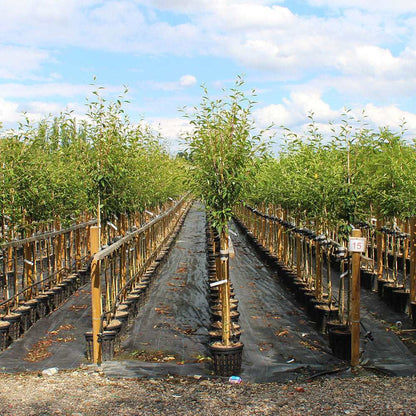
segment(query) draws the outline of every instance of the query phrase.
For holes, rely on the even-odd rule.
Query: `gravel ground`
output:
[[[74,416],[101,415],[223,415],[321,415],[414,415],[416,403],[416,378],[390,378],[373,374],[366,371],[334,377],[316,378],[308,382],[297,383],[230,384],[228,380],[208,379],[197,376],[188,378],[172,377],[153,379],[111,379],[104,376],[100,371],[89,367],[75,371],[61,371],[54,375],[48,376],[38,373],[0,374],[0,415],[70,415]]]

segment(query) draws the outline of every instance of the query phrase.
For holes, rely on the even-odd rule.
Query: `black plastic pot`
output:
[[[115,348],[117,333],[116,331],[103,331],[103,333],[99,335],[99,340],[101,343],[102,361],[108,361],[113,359],[114,357]]]
[[[411,313],[412,321],[412,326],[416,328],[416,302],[410,302]]]
[[[50,312],[49,307],[49,297],[47,294],[43,293],[37,296],[38,303],[37,304],[37,315],[39,319],[44,317]]]
[[[71,281],[64,279],[61,283],[57,284],[57,287],[61,287],[62,288],[61,297],[61,303],[63,303],[71,294]]]
[[[361,284],[362,287],[368,290],[373,290],[376,278],[376,275],[373,273],[369,271],[363,270],[361,270],[361,276],[360,280]]]
[[[115,313],[115,319],[121,322],[122,323],[121,334],[123,334],[126,332],[128,324],[129,318],[129,313],[126,311],[120,310]]]
[[[377,279],[377,289],[378,295],[381,299],[383,295],[384,284],[385,285],[390,282],[389,281],[382,279]]]
[[[0,321],[0,351],[2,351],[6,349],[9,344],[9,331],[10,323],[7,321]]]
[[[3,321],[4,320],[10,323],[9,329],[8,333],[10,338],[12,341],[17,340],[20,336],[21,331],[20,326],[21,317],[20,313],[10,313],[10,314],[3,317]]]
[[[408,312],[410,295],[409,291],[403,288],[399,288],[392,291],[392,305],[395,311],[401,313],[406,313]]]
[[[37,312],[39,300],[35,298],[25,302],[25,304],[24,305],[29,307],[30,309],[30,320],[31,324],[33,324],[37,321],[38,317],[38,312]]]
[[[31,312],[32,308],[29,306],[24,306],[22,305],[16,309],[16,312],[21,315],[20,324],[21,333],[23,333],[27,331],[33,323],[31,320]]]
[[[351,332],[349,328],[341,328],[333,327],[329,329],[328,335],[329,339],[329,343],[333,353],[337,358],[347,361],[351,360]]]
[[[221,342],[222,340],[222,331],[218,329],[214,330],[209,331],[209,337],[211,342]],[[230,334],[230,341],[236,343],[234,342],[239,342],[241,334],[241,330],[232,330]]]
[[[339,313],[339,309],[332,305],[325,304],[323,305],[318,305],[315,307],[316,325],[318,331],[322,333],[326,333],[327,323],[332,321],[338,319]]]
[[[389,306],[393,306],[393,291],[396,289],[400,289],[403,287],[398,287],[398,286],[391,282],[383,285],[383,289],[382,298]]]
[[[228,377],[234,375],[238,375],[241,371],[242,359],[242,355],[244,344],[239,342],[226,347],[219,342],[210,344],[210,351],[212,355],[213,359],[213,370],[216,375],[221,376]]]
[[[121,349],[121,333],[123,326],[122,322],[116,319],[114,319],[106,327],[104,332],[115,332],[116,336],[114,343],[114,349],[117,351]]]
[[[237,323],[239,319],[240,313],[236,310],[230,310],[230,315],[231,321]],[[219,311],[213,311],[211,314],[214,320],[215,319],[219,319],[222,317],[222,313],[220,309]]]
[[[91,332],[87,332],[83,335],[85,336],[86,346],[86,357],[89,362],[93,361],[93,333]]]

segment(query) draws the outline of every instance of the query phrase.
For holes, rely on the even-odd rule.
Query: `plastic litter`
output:
[[[238,384],[242,383],[242,381],[241,377],[237,376],[231,376],[229,379],[229,383],[234,384]]]

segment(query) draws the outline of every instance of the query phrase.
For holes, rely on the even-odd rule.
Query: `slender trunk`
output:
[[[223,285],[222,312],[222,341],[225,346],[230,346],[230,328],[231,324],[230,311],[230,293],[229,270],[229,252],[228,231],[228,227],[225,227],[222,231],[220,237],[220,253],[221,275],[221,279],[227,282]]]

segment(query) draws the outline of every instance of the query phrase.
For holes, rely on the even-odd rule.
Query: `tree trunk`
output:
[[[222,297],[221,301],[222,305],[222,341],[225,346],[230,346],[230,326],[231,322],[230,311],[230,293],[229,270],[229,250],[228,231],[228,227],[225,227],[222,231],[220,237],[220,250],[221,280],[226,280],[226,283],[223,284],[221,293]]]

